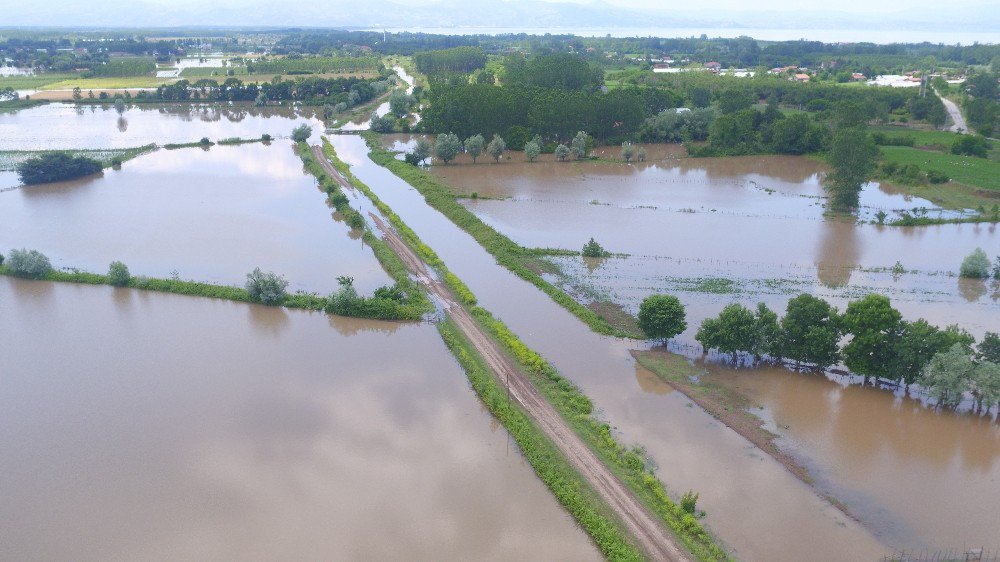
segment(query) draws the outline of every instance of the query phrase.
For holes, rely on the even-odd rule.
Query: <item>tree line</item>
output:
[[[485,67],[487,57],[481,47],[461,46],[445,49],[418,52],[413,55],[414,63],[419,71],[425,74],[430,75],[446,72],[453,72],[470,73],[477,69]]]
[[[221,83],[212,79],[201,79],[194,82],[183,80],[163,85],[152,91],[139,91],[134,99],[141,101],[250,101],[258,102],[277,101],[299,101],[330,104],[345,103],[345,107],[367,102],[388,90],[389,84],[385,79],[365,79],[353,77],[331,78],[312,77],[293,79],[277,79],[265,83],[245,82],[231,76]]]

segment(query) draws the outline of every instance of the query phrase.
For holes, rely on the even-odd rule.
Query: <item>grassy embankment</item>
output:
[[[539,258],[543,255],[551,254],[552,250],[541,250],[524,248],[486,224],[459,202],[453,193],[424,170],[396,159],[393,153],[382,146],[379,135],[370,132],[363,135],[370,149],[369,157],[376,163],[388,169],[419,191],[424,197],[428,204],[439,211],[468,233],[502,265],[520,277],[536,286],[598,333],[623,337],[642,338],[637,332],[614,325],[608,318],[581,304],[568,294],[543,278],[541,274],[550,271],[552,265]],[[595,309],[603,304],[595,303]]]
[[[510,355],[566,421],[650,510],[659,517],[698,560],[729,560],[728,556],[693,515],[686,513],[670,497],[662,483],[648,467],[641,447],[629,448],[618,442],[612,434],[610,425],[594,416],[592,402],[577,386],[563,376],[536,352],[528,347],[500,321],[477,305],[475,295],[409,227],[338,159],[329,143],[325,143],[324,149],[335,165],[356,188],[365,193],[389,221],[403,240],[429,265],[436,270],[449,287],[469,309],[475,319]],[[504,393],[501,404],[499,383],[490,376],[469,343],[448,323],[439,328],[445,341],[465,368],[475,390],[525,450],[526,457],[540,477],[594,539],[607,557],[614,559],[633,559],[634,548],[618,550],[623,541],[616,536],[606,519],[598,518],[593,506],[593,491],[581,484],[570,485],[564,481],[566,460],[559,455],[562,465],[553,462],[547,454],[539,454],[533,449],[547,440],[520,411],[511,412]],[[483,378],[489,378],[493,385],[487,385]],[[574,473],[575,482],[580,482],[580,476]]]
[[[15,112],[19,110],[26,109],[47,103],[46,101],[34,99],[20,99],[0,102],[0,114],[11,112]]]

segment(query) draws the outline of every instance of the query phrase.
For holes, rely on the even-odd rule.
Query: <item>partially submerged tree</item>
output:
[[[638,316],[638,325],[647,337],[655,339],[667,340],[684,331],[687,327],[684,308],[680,302],[675,296],[659,294],[649,296],[642,301]]]
[[[504,153],[506,149],[506,144],[499,134],[495,134],[487,147],[487,151],[495,160],[498,164]]]
[[[898,359],[897,354],[902,328],[902,315],[892,307],[888,298],[877,294],[870,294],[859,300],[851,302],[842,318],[842,328],[853,337],[842,352],[845,365],[852,371],[865,377],[863,383],[867,384],[870,377],[890,379],[898,372]]]
[[[838,342],[840,338],[840,332],[836,310],[822,299],[804,293],[788,301],[785,315],[781,320],[781,348],[783,357],[794,361],[798,364],[805,363],[811,364],[820,369],[830,366],[838,360]]]
[[[870,177],[874,171],[878,154],[878,150],[867,130],[862,127],[849,127],[840,130],[835,134],[831,146],[828,159],[833,170],[827,177],[826,187],[830,191],[833,208],[844,211],[857,208],[859,201],[859,195],[863,185]]]
[[[635,149],[632,143],[628,141],[622,143],[621,152],[621,157],[625,162],[630,163],[635,156]]]
[[[450,133],[438,135],[435,145],[435,152],[438,158],[447,164],[457,156],[462,149],[462,144],[458,136]]]
[[[970,354],[959,344],[955,344],[949,350],[936,354],[925,368],[922,377],[922,383],[932,397],[942,406],[953,408],[960,404],[973,376],[975,365]]]
[[[424,161],[431,156],[432,148],[430,143],[426,138],[420,137],[417,140],[411,152],[405,156],[405,161],[414,165],[419,165]]]
[[[554,153],[555,159],[558,161],[566,161],[570,154],[570,149],[564,144],[560,144],[555,148]]]
[[[13,249],[10,253],[7,263],[7,268],[13,273],[18,276],[37,279],[42,277],[52,270],[51,262],[48,257],[36,250],[19,249]]]
[[[55,151],[41,154],[18,163],[15,167],[21,181],[26,185],[46,183],[73,179],[101,172],[103,167],[99,161],[83,156],[75,156],[65,151]]]
[[[984,279],[989,277],[990,273],[990,262],[988,257],[982,248],[976,248],[973,252],[966,257],[963,261],[960,268],[960,276],[968,278],[979,278]]]
[[[472,158],[474,163],[475,163],[484,150],[485,140],[481,134],[477,134],[466,139],[464,144],[465,150]]]
[[[130,271],[124,263],[120,261],[114,261],[109,265],[108,276],[109,281],[113,286],[123,287],[128,285],[131,279]]]
[[[534,162],[541,153],[541,146],[536,140],[532,140],[525,144],[524,149],[525,155],[530,162]]]
[[[583,131],[579,131],[572,140],[570,147],[573,157],[579,160],[587,157],[588,150],[588,146],[590,138],[588,134]]]
[[[284,277],[272,272],[264,272],[259,268],[255,268],[251,273],[247,274],[247,279],[245,287],[251,298],[264,304],[271,305],[276,305],[281,303],[284,299],[286,295],[286,289],[288,282]]]
[[[308,124],[303,124],[293,129],[292,133],[292,137],[293,141],[298,143],[302,142],[306,142],[312,134],[312,129]]]
[[[592,237],[583,247],[581,254],[585,257],[605,257],[611,255]]]

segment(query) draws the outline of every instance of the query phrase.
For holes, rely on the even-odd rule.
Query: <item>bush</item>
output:
[[[933,184],[941,184],[946,183],[951,179],[946,174],[938,171],[932,170],[928,170],[926,174],[928,181]]]
[[[980,135],[960,135],[953,143],[951,149],[952,153],[958,155],[965,155],[986,158],[990,147],[989,143],[986,138]]]
[[[207,137],[203,137],[199,140],[199,144],[203,146],[209,146],[212,144],[209,138]]]
[[[294,142],[306,142],[312,134],[312,129],[309,125],[303,124],[293,129],[292,134],[292,138]]]
[[[976,248],[972,253],[963,260],[960,269],[960,276],[968,278],[977,278],[984,279],[989,277],[990,271],[990,262],[985,252],[980,248]]]
[[[286,296],[286,288],[289,282],[278,274],[271,272],[262,272],[259,268],[255,268],[251,273],[247,274],[247,280],[245,287],[251,298],[264,304],[271,305],[280,304]]]
[[[262,134],[261,139],[262,142],[269,142],[273,140],[273,138],[271,135],[264,133],[266,134]]]
[[[24,277],[37,279],[42,277],[52,271],[51,263],[48,257],[36,250],[16,249],[11,251],[7,264],[8,269],[16,275]]]
[[[638,318],[639,327],[648,337],[666,340],[684,331],[687,327],[684,308],[678,299],[671,295],[651,295],[641,302]]]
[[[696,504],[700,494],[689,490],[688,492],[684,493],[681,499],[680,505],[683,511],[688,514],[695,515],[696,513]]]
[[[112,261],[109,267],[108,274],[109,281],[113,286],[123,287],[128,285],[131,279],[131,276],[128,267],[123,263],[119,261]]]
[[[611,254],[592,238],[583,246],[582,255],[586,257],[605,257]]]
[[[22,182],[27,185],[53,182],[72,179],[98,173],[103,169],[101,163],[94,159],[83,156],[74,156],[66,152],[57,151],[44,153],[38,156],[27,159],[17,164],[15,168]]]

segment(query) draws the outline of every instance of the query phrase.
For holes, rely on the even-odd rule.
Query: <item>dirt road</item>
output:
[[[650,559],[683,562],[691,560],[685,550],[665,527],[583,442],[502,349],[482,330],[469,313],[452,294],[449,288],[431,274],[424,263],[379,216],[369,214],[387,243],[416,277],[438,301],[449,316],[470,341],[500,381],[509,386],[511,396],[555,444],[579,473],[583,476],[624,523],[626,528]],[[328,173],[347,189],[354,189],[332,166],[323,155],[319,147],[312,148]]]
[[[949,131],[956,132],[968,133],[968,126],[958,106],[952,101],[938,94],[941,100],[948,113],[953,121],[952,125],[948,128]]]

